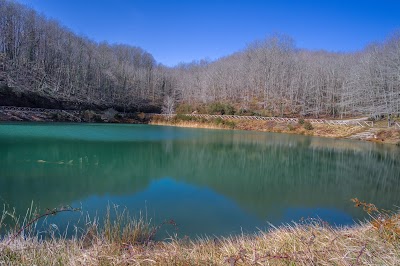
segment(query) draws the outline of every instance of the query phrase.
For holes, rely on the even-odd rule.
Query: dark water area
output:
[[[375,203],[379,208],[394,209],[400,205],[400,151],[399,147],[348,140],[340,140],[283,134],[222,130],[188,129],[145,125],[4,123],[0,125],[0,204],[15,207],[16,211],[23,215],[32,203],[43,210],[64,205],[82,208],[82,213],[66,213],[46,219],[46,227],[53,223],[61,231],[88,217],[97,217],[101,220],[105,213],[107,205],[125,207],[133,214],[145,213],[155,225],[172,218],[178,224],[179,232],[170,227],[165,229],[180,236],[225,235],[253,232],[269,227],[269,223],[276,225],[299,221],[304,218],[319,218],[333,225],[350,225],[366,217],[362,210],[354,208],[350,199],[356,197],[367,202]]]

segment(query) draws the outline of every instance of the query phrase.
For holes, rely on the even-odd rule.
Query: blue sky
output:
[[[359,50],[372,42],[380,42],[396,30],[400,30],[400,0],[297,0],[183,0],[31,0],[16,0],[27,5],[48,17],[56,20],[76,33],[86,36],[95,41],[106,41],[110,43],[122,43],[139,46],[152,54],[157,61],[169,66],[206,58],[212,60],[227,55],[244,48],[253,41],[262,39],[274,33],[287,34],[295,40],[297,47],[307,49],[349,52]]]

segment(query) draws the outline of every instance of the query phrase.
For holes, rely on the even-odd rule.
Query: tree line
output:
[[[75,34],[55,21],[48,19],[32,10],[14,2],[0,0],[0,63],[6,76],[8,86],[21,90],[27,90],[69,101],[79,103],[83,102],[106,106],[117,106],[129,110],[136,110],[150,106],[171,112],[174,106],[187,105],[191,111],[215,104],[225,104],[234,107],[237,113],[255,109],[259,114],[279,116],[345,117],[359,115],[368,115],[374,117],[391,114],[400,115],[400,34],[394,34],[382,43],[371,44],[361,51],[352,53],[340,53],[321,51],[311,51],[297,48],[293,39],[284,35],[275,34],[263,40],[254,42],[241,51],[211,62],[201,61],[184,64],[171,68],[158,64],[149,53],[138,47],[93,42],[89,39]]]
[[[178,66],[174,70],[177,82],[177,90],[180,101],[191,104],[220,102],[225,103],[230,103],[242,110],[261,110],[270,115],[297,115],[319,117],[323,116],[336,117],[363,115],[377,116],[391,114],[400,114],[400,34],[394,34],[383,43],[370,45],[361,52],[351,53],[337,53],[322,51],[310,51],[296,48],[293,41],[290,37],[282,35],[274,35],[264,40],[252,43],[244,50],[218,60],[214,62],[195,62]]]
[[[17,3],[5,0],[0,0],[0,53],[7,76],[8,86],[21,90],[29,90],[54,97],[58,99],[80,103],[91,103],[102,106],[121,106],[129,108],[138,108],[148,105],[158,106],[162,101],[163,93],[171,85],[168,81],[167,71],[164,67],[157,65],[152,55],[140,48],[126,45],[112,45],[105,43],[96,43],[86,38],[75,34],[55,21],[48,19],[32,10]]]

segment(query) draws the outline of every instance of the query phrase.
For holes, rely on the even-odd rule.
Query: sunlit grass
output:
[[[320,220],[310,220],[306,222],[289,224],[277,227],[271,226],[268,231],[261,231],[252,235],[241,235],[221,238],[209,237],[195,239],[171,237],[162,241],[155,241],[154,236],[161,226],[154,226],[142,214],[138,217],[131,217],[126,209],[120,210],[114,207],[109,208],[102,227],[96,220],[89,221],[83,229],[83,234],[70,238],[50,237],[45,240],[41,240],[32,234],[27,235],[21,234],[10,242],[10,237],[15,233],[11,231],[0,242],[0,265],[187,265],[400,265],[400,240],[399,236],[400,216],[396,213],[380,211],[373,206],[354,199],[355,204],[362,207],[371,215],[371,221],[356,225],[352,227],[333,227]],[[115,218],[111,218],[111,212],[115,212]],[[172,221],[166,223],[175,225]],[[3,217],[8,215],[3,213]]]

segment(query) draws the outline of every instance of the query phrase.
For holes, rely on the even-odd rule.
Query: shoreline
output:
[[[366,222],[347,227],[338,227],[332,226],[321,220],[312,220],[273,227],[267,230],[252,234],[244,234],[225,237],[204,237],[195,239],[179,238],[173,235],[169,238],[158,241],[153,238],[162,225],[176,226],[175,221],[167,221],[157,226],[151,225],[149,221],[140,218],[136,220],[124,212],[121,213],[122,220],[107,220],[103,229],[95,222],[89,223],[82,229],[82,236],[76,236],[69,239],[55,236],[50,234],[48,238],[42,239],[35,235],[29,234],[29,228],[25,226],[27,233],[10,231],[0,242],[0,264],[11,265],[148,265],[333,265],[400,265],[400,240],[399,236],[400,214],[396,213],[389,213],[379,210],[372,204],[353,199],[355,204],[371,214],[371,220]],[[63,210],[48,210],[44,215],[52,215]]]
[[[370,129],[357,126],[348,126],[330,125],[322,124],[312,125],[313,129],[312,130],[308,130],[299,125],[292,125],[285,123],[273,123],[262,121],[234,121],[235,125],[234,127],[221,124],[216,124],[209,121],[204,122],[194,121],[178,121],[162,119],[149,120],[149,125],[170,126],[188,128],[220,129],[224,130],[237,130],[252,131],[276,133],[294,134],[299,135],[330,138],[339,139],[347,139],[372,142],[382,144],[399,145],[400,139],[400,130],[383,128],[373,128],[371,132],[376,132],[376,134],[371,133],[370,135],[362,134]],[[391,135],[388,138],[387,135]]]
[[[222,129],[252,131],[293,134],[300,135],[344,139],[360,140],[384,144],[396,145],[400,146],[400,129],[382,127],[362,127],[358,125],[352,125],[312,124],[306,121],[303,124],[288,122],[230,119],[215,119],[195,118],[185,115],[179,115],[169,119],[165,117],[146,114],[147,113],[129,113],[125,114],[116,112],[115,110],[110,109],[105,111],[90,111],[92,110],[80,111],[50,110],[51,112],[8,111],[0,110],[0,122],[16,122],[61,123],[65,122],[74,123],[125,124],[143,124],[180,127],[189,128]]]

